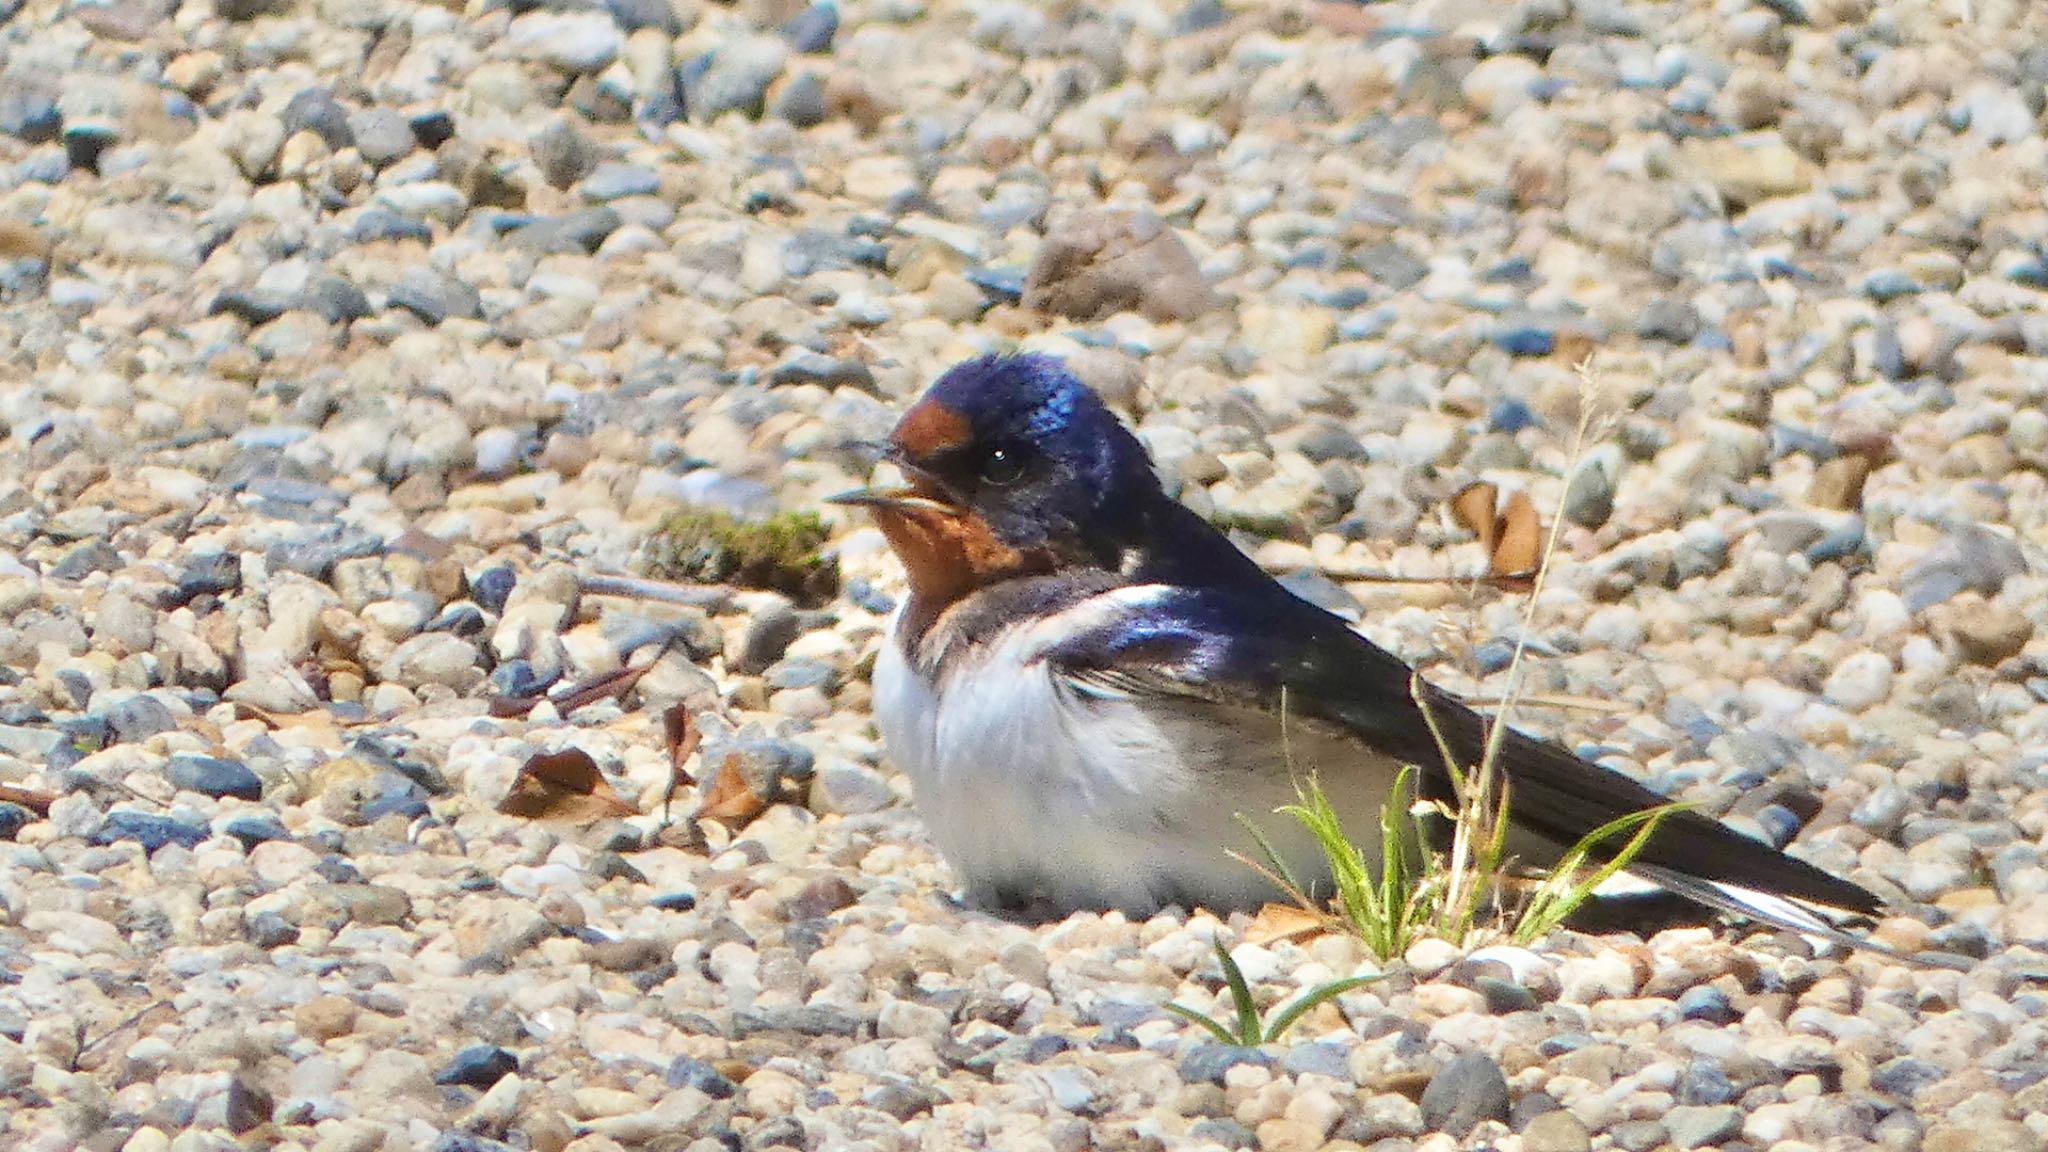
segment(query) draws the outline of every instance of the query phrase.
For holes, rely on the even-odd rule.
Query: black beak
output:
[[[957,511],[953,506],[932,498],[910,486],[861,488],[826,497],[826,502],[847,506],[916,509],[951,514]]]

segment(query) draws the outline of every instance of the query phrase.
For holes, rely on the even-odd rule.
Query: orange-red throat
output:
[[[979,589],[1016,576],[1039,574],[1052,570],[1051,557],[1042,551],[1022,551],[999,540],[983,517],[933,491],[932,486],[914,481],[899,487],[861,489],[832,497],[831,502],[867,508],[904,566],[912,595],[903,623],[906,636],[919,636],[953,603]]]

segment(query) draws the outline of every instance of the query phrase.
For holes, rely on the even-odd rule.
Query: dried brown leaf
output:
[[[1268,903],[1260,908],[1243,934],[1243,941],[1264,947],[1280,941],[1298,941],[1328,932],[1330,928],[1329,918],[1294,904]]]
[[[536,753],[523,764],[512,788],[497,809],[504,814],[531,819],[558,819],[586,825],[602,818],[633,815],[638,810],[618,795],[605,779],[595,760],[585,750],[569,748],[560,751]]]
[[[1490,551],[1489,574],[1497,578],[1533,576],[1540,565],[1543,542],[1538,515],[1532,502],[1526,492],[1518,491],[1509,497],[1498,518],[1495,539]]]
[[[695,784],[695,779],[686,769],[687,762],[701,744],[702,734],[693,722],[686,706],[679,702],[670,706],[663,714],[664,739],[670,762],[670,773],[663,799],[664,823],[668,818],[668,810],[676,793],[686,784]]]
[[[737,751],[725,756],[704,794],[703,799],[694,819],[714,819],[734,827],[741,826],[753,819],[768,807],[769,800],[755,792],[747,783],[741,769],[743,758]]]
[[[1497,518],[1498,490],[1493,483],[1481,481],[1468,485],[1453,496],[1450,508],[1454,520],[1459,526],[1477,535],[1482,547],[1491,557],[1499,529]]]

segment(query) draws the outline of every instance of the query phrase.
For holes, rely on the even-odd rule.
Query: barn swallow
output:
[[[973,359],[949,370],[899,420],[887,450],[906,482],[834,498],[869,511],[906,570],[908,587],[874,665],[874,716],[889,756],[909,775],[916,807],[972,903],[1040,915],[1106,908],[1145,917],[1168,905],[1233,911],[1279,898],[1273,883],[1229,854],[1257,851],[1244,820],[1255,822],[1294,876],[1328,885],[1328,864],[1304,828],[1275,809],[1297,801],[1299,781],[1312,772],[1350,828],[1372,827],[1408,764],[1422,796],[1448,803],[1455,796],[1445,750],[1463,767],[1480,763],[1494,724],[1330,613],[1290,593],[1206,521],[1166,494],[1140,441],[1058,360],[1038,355]],[[1838,923],[1880,912],[1874,894],[1684,807],[1663,818],[1627,871],[1689,905],[1860,945]],[[1666,803],[1641,783],[1511,727],[1502,729],[1496,763],[1510,803],[1509,852],[1527,865],[1552,865],[1585,834],[1616,818]]]

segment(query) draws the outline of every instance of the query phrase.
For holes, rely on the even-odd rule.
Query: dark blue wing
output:
[[[1343,730],[1366,747],[1417,766],[1425,795],[1449,801],[1452,789],[1437,734],[1462,767],[1480,762],[1493,723],[1449,693],[1416,680],[1407,664],[1354,632],[1340,619],[1290,594],[1273,582],[1234,581],[1208,586],[1153,585],[1156,594],[1130,596],[1131,614],[1061,643],[1048,657],[1065,675],[1102,691],[1154,692],[1249,704]],[[1664,819],[1631,870],[1691,900],[1786,926],[1820,931],[1811,914],[1773,907],[1773,896],[1866,915],[1881,908],[1875,895],[1688,809]],[[1563,850],[1616,817],[1662,804],[1665,799],[1628,777],[1585,761],[1563,748],[1509,727],[1497,763],[1507,784],[1513,825]]]

